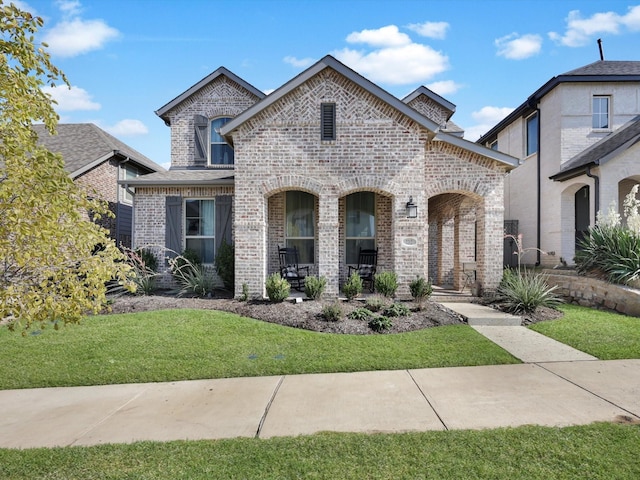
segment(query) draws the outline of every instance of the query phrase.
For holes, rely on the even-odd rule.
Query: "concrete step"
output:
[[[482,305],[472,303],[460,302],[442,302],[438,299],[437,301],[446,307],[465,317],[469,325],[474,326],[478,325],[491,326],[520,326],[522,323],[522,318]]]

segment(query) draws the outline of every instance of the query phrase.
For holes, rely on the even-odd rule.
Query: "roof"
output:
[[[227,138],[228,143],[233,144],[229,134],[254,116],[264,110],[325,69],[330,68],[347,78],[371,94],[390,105],[434,134],[439,129],[439,125],[421,114],[397,98],[337,60],[332,55],[327,55],[307,69],[226,124],[220,129],[220,133]]]
[[[584,66],[577,68],[552,78],[537,90],[523,103],[490,130],[478,139],[476,143],[486,143],[495,140],[499,132],[518,118],[532,113],[541,99],[548,93],[561,83],[608,82],[640,82],[640,61],[614,61],[600,60]]]
[[[422,95],[426,96],[437,103],[445,109],[448,113],[447,119],[448,121],[456,110],[456,105],[452,103],[447,100],[426,87],[425,86],[421,86],[405,97],[402,101],[408,104],[415,99]]]
[[[565,163],[559,172],[548,178],[558,181],[564,181],[585,173],[586,167],[592,166],[601,165],[614,158],[619,154],[631,147],[640,141],[640,115],[636,117],[621,127],[597,142]]]
[[[464,139],[457,135],[440,131],[433,140],[438,141],[442,141],[449,144],[480,155],[511,167],[516,167],[519,163],[518,159],[507,154],[488,148],[483,145]]]
[[[135,187],[138,186],[145,186],[149,187],[153,186],[174,185],[222,185],[226,184],[231,185],[234,183],[234,171],[229,169],[173,169],[168,171],[154,173],[125,180],[120,180],[118,183]]]
[[[84,123],[82,124],[58,124],[56,128],[57,135],[50,135],[44,124],[38,124],[31,126],[38,136],[38,143],[52,152],[61,154],[65,165],[65,169],[71,177],[75,178],[98,165],[116,156],[129,160],[149,171],[164,171],[165,169],[141,153],[130,147],[92,123]]]
[[[267,95],[253,86],[224,67],[220,67],[178,96],[157,110],[155,113],[164,120],[167,125],[170,123],[170,119],[166,114],[173,108],[181,103],[188,98],[196,93],[221,76],[225,76],[261,99]]]

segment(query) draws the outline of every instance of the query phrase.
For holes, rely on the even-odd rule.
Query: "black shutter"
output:
[[[336,140],[336,129],[335,125],[336,119],[336,105],[333,103],[321,103],[321,140],[326,141]]]
[[[165,247],[170,250],[166,253],[171,257],[174,257],[182,252],[182,236],[181,232],[182,222],[182,197],[178,196],[170,196],[166,198],[166,216]]]
[[[208,133],[209,123],[208,118],[200,115],[194,115],[194,164],[202,166],[207,164],[209,139]]]
[[[232,196],[217,196],[215,202],[215,216],[216,220],[215,231],[215,250],[217,253],[223,240],[230,245],[232,244]]]

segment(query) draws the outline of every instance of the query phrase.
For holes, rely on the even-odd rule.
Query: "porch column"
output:
[[[407,218],[406,207],[406,198],[398,196],[394,197],[392,229],[394,236],[394,249],[393,253],[394,263],[393,267],[398,279],[398,296],[410,296],[409,284],[419,276],[424,277],[428,276],[427,263],[424,253],[429,250],[426,245],[428,241],[428,209],[426,200],[420,195],[414,195],[413,200],[418,206],[418,218]]]
[[[465,283],[465,277],[462,267],[464,263],[475,261],[475,206],[468,200],[464,200],[459,206],[456,214],[455,233],[456,240],[455,273],[454,285],[457,290]]]
[[[318,241],[317,245],[318,251],[318,277],[326,277],[327,283],[324,296],[330,298],[338,298],[339,294],[339,264],[340,260],[339,249],[339,205],[337,195],[331,194],[321,194],[319,197],[319,207],[317,227],[318,227]]]
[[[252,193],[250,189],[240,189],[236,187],[236,204],[244,205],[242,209],[236,209],[234,230],[235,242],[235,295],[239,296],[242,292],[242,284],[247,283],[250,298],[261,299],[265,296],[265,286],[267,262],[266,253],[266,200],[263,195]]]
[[[477,208],[478,238],[477,271],[478,279],[484,291],[492,291],[496,290],[502,278],[503,269],[502,264],[504,243],[503,239],[504,235],[503,231],[504,227],[504,208],[499,205],[491,204],[490,199],[485,198],[483,203]]]

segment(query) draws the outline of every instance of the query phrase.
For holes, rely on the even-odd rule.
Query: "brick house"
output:
[[[134,245],[164,246],[178,252],[187,247],[195,249],[210,264],[223,237],[235,245],[236,294],[246,282],[252,297],[263,297],[265,277],[278,270],[277,246],[295,245],[312,273],[327,278],[327,296],[337,296],[351,264],[356,264],[358,247],[379,248],[378,271],[392,270],[398,275],[401,293],[408,293],[408,283],[419,275],[442,285],[462,286],[462,263],[476,261],[478,281],[487,289],[496,288],[502,276],[503,178],[516,163],[515,158],[462,139],[462,132],[449,120],[456,107],[423,86],[401,101],[331,57],[327,56],[267,96],[222,66],[155,112],[171,127],[171,168],[167,172],[151,174],[127,182],[136,189]],[[417,218],[408,218],[406,204],[411,200],[418,208]]]
[[[623,200],[634,185],[640,182],[640,61],[607,61],[601,60],[554,77],[533,93],[525,102],[478,140],[479,144],[504,152],[520,159],[520,166],[509,173],[505,180],[505,218],[517,224],[525,247],[536,247],[550,254],[544,255],[532,250],[524,257],[526,263],[550,266],[562,263],[573,264],[577,243],[595,222],[598,211],[606,212],[611,202],[615,200],[621,214]]]
[[[133,197],[132,192],[118,184],[118,180],[132,178],[154,172],[166,171],[165,169],[148,158],[93,124],[57,124],[57,135],[50,135],[44,125],[39,124],[32,127],[38,136],[38,143],[44,146],[51,152],[61,154],[64,161],[65,169],[75,182],[94,192],[96,196],[107,202],[111,211],[115,214],[115,218],[103,218],[100,224],[110,231],[110,236],[120,245],[132,247]]]

